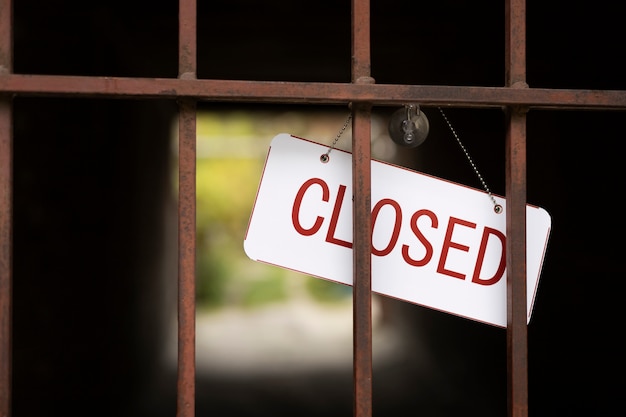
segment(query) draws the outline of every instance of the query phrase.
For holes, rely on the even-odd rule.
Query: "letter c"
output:
[[[297,192],[292,209],[292,222],[297,232],[305,236],[309,236],[318,232],[322,225],[324,218],[320,216],[317,217],[312,227],[308,228],[308,229],[302,226],[299,220],[299,215],[300,209],[305,192],[313,185],[316,184],[322,188],[322,200],[328,203],[330,195],[328,184],[319,178],[311,178],[304,183]]]

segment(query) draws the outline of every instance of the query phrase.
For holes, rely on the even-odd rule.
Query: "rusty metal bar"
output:
[[[506,28],[505,37],[505,77],[506,85],[510,87],[527,87],[526,82],[526,7],[525,0],[505,0],[505,24]]]
[[[507,292],[507,394],[509,417],[528,417],[528,370],[526,260],[526,107],[508,107],[507,112],[508,121],[506,140],[506,234]],[[526,78],[526,5],[525,0],[506,0],[505,11],[506,40],[505,53],[506,82],[508,87],[523,89],[527,89]]]
[[[526,286],[526,116],[523,110],[513,109],[508,116],[508,128],[506,142],[506,229],[507,233],[506,246],[507,278],[507,360],[509,417],[526,417],[528,413],[528,375],[527,368],[528,364]]]
[[[195,98],[199,100],[277,103],[344,104],[351,102],[369,102],[375,105],[397,106],[409,102],[418,102],[423,105],[442,106],[497,108],[504,106],[524,106],[537,109],[626,110],[626,90],[591,90],[520,88],[518,83],[515,87],[484,87],[339,83],[312,83],[226,80],[130,78],[120,77],[99,77],[10,74],[0,77],[0,93],[8,93],[35,96],[71,96],[125,98],[150,98],[173,99],[181,97]]]
[[[371,149],[370,145],[371,127],[371,108],[367,105],[355,104],[353,110],[353,158],[352,162],[353,206],[353,337],[354,395],[354,417],[368,417],[372,415],[372,315],[371,304],[372,300],[371,289]]]
[[[352,172],[353,198],[353,376],[354,380],[353,413],[355,417],[372,417],[372,305],[371,280],[371,102],[353,103]],[[370,48],[370,0],[352,0],[352,84],[371,84],[375,81],[370,76],[371,67]]]
[[[177,394],[177,417],[195,417],[195,382],[196,370],[195,366],[196,282],[196,101],[189,98],[184,98],[179,101],[179,190],[178,213],[178,367]],[[196,0],[179,0],[179,79],[196,79]]]
[[[11,394],[12,326],[12,184],[12,107],[11,98],[7,96],[0,96],[0,417],[6,417],[10,415]]]
[[[12,94],[0,94],[0,417],[9,417],[11,413],[12,387],[12,245],[13,209],[13,136],[12,113]],[[11,73],[13,64],[12,9],[12,0],[0,0],[0,78]]]
[[[179,78],[184,79],[195,79],[197,68],[197,29],[196,31],[197,21],[196,15],[197,7],[196,0],[179,0]]]
[[[371,73],[370,15],[370,4],[369,0],[352,0],[352,19],[351,23],[352,35],[352,82],[356,84],[361,77],[370,77]]]
[[[0,417],[10,417],[11,394],[12,326],[12,183],[12,107],[11,98],[7,96],[0,96]]]
[[[178,230],[179,259],[178,268],[178,372],[177,395],[177,417],[193,417],[195,413],[195,299],[196,285],[195,281],[196,215],[196,109],[195,102],[186,100],[179,103],[179,185]]]

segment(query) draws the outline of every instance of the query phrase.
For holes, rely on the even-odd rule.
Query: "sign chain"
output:
[[[445,121],[463,152],[486,192],[494,205],[494,213],[500,214],[503,210],[502,206],[497,203],[488,186],[479,171],[476,165],[463,144],[448,118],[441,107],[437,107]],[[320,156],[320,161],[323,163],[327,163],[330,159],[330,153],[335,147],[338,141],[347,128],[353,115],[349,114],[344,124],[325,153]]]
[[[349,114],[343,126],[338,133],[330,146],[326,152],[320,156],[320,161],[323,163],[327,163],[330,159],[329,155],[332,150],[333,149],[334,149],[338,141],[347,128],[351,120],[352,116],[353,115]]]
[[[478,170],[469,153],[462,143],[460,139],[449,120],[445,114],[441,107],[438,107],[439,110],[452,133],[465,155],[470,164],[477,176],[483,187],[492,201],[494,205],[494,212],[498,214],[502,213],[502,206],[497,203],[485,181]]]

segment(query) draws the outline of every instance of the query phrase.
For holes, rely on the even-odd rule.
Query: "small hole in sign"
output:
[[[320,157],[320,161],[323,163],[327,163],[330,159],[329,155],[327,154],[322,154]]]
[[[501,213],[503,209],[501,205],[498,204],[494,206],[494,211],[496,214],[500,214]]]

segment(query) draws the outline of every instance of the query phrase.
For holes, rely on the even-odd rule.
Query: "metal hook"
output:
[[[388,128],[391,139],[399,145],[406,147],[415,147],[423,143],[427,136],[429,131],[429,123],[427,117],[420,109],[419,104],[407,104],[402,108],[394,112],[390,120]]]

